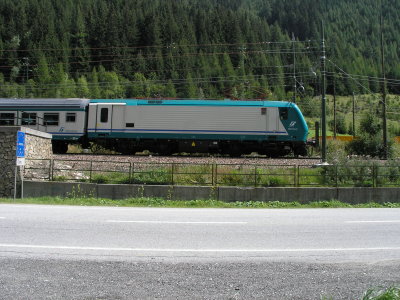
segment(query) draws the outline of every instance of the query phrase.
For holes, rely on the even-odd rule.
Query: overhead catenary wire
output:
[[[20,52],[43,51],[60,51],[85,50],[103,50],[126,49],[168,49],[182,47],[182,48],[189,47],[210,47],[233,46],[242,46],[247,45],[251,46],[258,45],[268,45],[291,44],[294,42],[290,40],[285,41],[269,41],[251,42],[229,43],[220,43],[198,44],[181,44],[171,43],[164,45],[153,45],[131,46],[116,46],[94,47],[82,47],[60,48],[44,48],[22,49],[16,49],[18,48],[10,49],[1,49],[0,52]],[[306,40],[302,41],[295,41],[295,43],[309,43],[317,41],[315,40]]]
[[[273,50],[261,50],[247,51],[223,52],[201,53],[196,52],[194,53],[188,53],[177,55],[168,55],[170,54],[151,56],[143,56],[139,58],[137,57],[121,58],[115,59],[113,58],[117,56],[113,55],[109,55],[114,59],[101,59],[96,60],[94,59],[90,59],[75,61],[62,61],[55,63],[47,63],[48,66],[66,65],[83,64],[96,64],[107,63],[124,62],[140,60],[147,60],[169,58],[196,57],[220,55],[233,55],[250,54],[254,55],[261,54],[290,54],[294,53],[289,49],[287,49],[283,51]],[[16,67],[13,65],[0,65],[0,68],[6,69]],[[312,51],[298,51],[297,54],[305,54],[312,53]],[[33,64],[30,66],[37,66],[37,64]]]
[[[200,67],[192,67],[190,68],[182,68],[166,69],[168,68],[160,69],[147,69],[143,74],[154,73],[167,73],[179,71],[189,71],[198,70]],[[267,69],[274,68],[279,69],[292,68],[292,63],[287,65],[277,65],[263,66],[259,66],[252,68],[243,68],[246,69]],[[120,70],[116,73],[119,75],[125,74],[132,75],[139,72],[141,73],[143,72],[138,70],[122,71]],[[91,71],[84,71],[84,69],[76,69],[75,71],[79,73],[79,75],[89,75],[94,73]],[[308,73],[309,64],[301,65],[297,64],[297,68],[305,67],[303,74],[304,73]],[[31,78],[40,77],[40,74],[32,74],[28,77]],[[266,76],[275,75],[276,73],[264,73],[260,75]],[[25,74],[17,76],[13,78],[26,78]],[[238,70],[242,68],[239,66],[237,66],[232,68],[235,70]]]
[[[365,81],[372,82],[380,83],[384,82],[384,78],[378,77],[369,76],[363,75],[351,74],[347,73],[344,75],[348,78],[356,79],[361,81]],[[393,85],[400,85],[400,79],[391,79],[385,78],[386,82],[390,83]],[[332,75],[336,75],[339,73],[333,72],[327,72],[327,74]]]
[[[229,76],[217,77],[219,76],[206,77],[190,78],[190,80],[186,78],[170,79],[155,79],[133,80],[128,81],[130,82],[118,81],[117,84],[129,85],[142,84],[147,84],[151,83],[156,84],[168,84],[171,82],[175,84],[185,84],[191,81],[194,83],[202,83],[225,82],[234,82],[243,81],[262,79],[268,80],[269,79],[284,79],[288,77],[291,73],[286,73],[278,74],[274,73],[258,75],[251,74],[240,76]],[[35,87],[35,89],[46,89],[54,87],[58,87],[75,85],[78,83],[74,82],[54,83],[46,83],[44,88]],[[97,85],[100,86],[115,85],[117,83],[115,82],[98,81],[100,82],[87,82],[86,84],[89,86],[93,86]],[[305,78],[313,78],[313,75],[311,75],[306,72],[299,72],[300,75]],[[12,84],[6,84],[2,87],[12,87]],[[274,87],[279,85],[273,84]]]

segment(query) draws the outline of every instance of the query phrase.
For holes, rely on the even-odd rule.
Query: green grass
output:
[[[362,300],[400,300],[400,287],[396,287],[392,286],[394,287],[384,288],[373,288],[366,291],[361,299]],[[321,296],[320,300],[333,300],[336,299],[330,296]]]
[[[148,198],[144,197],[119,200],[114,200],[101,198],[81,197],[66,198],[56,197],[43,197],[39,198],[27,198],[14,200],[10,199],[0,198],[0,203],[36,204],[59,205],[94,206],[134,207],[168,207],[191,208],[195,207],[200,208],[389,208],[400,208],[400,203],[385,203],[381,204],[377,203],[353,204],[353,205],[334,200],[328,201],[321,201],[308,203],[271,201],[267,202],[256,201],[240,202],[225,202],[214,200],[196,200],[184,201],[170,200],[159,198]]]
[[[205,165],[185,167],[175,170],[173,174],[165,168],[161,168],[134,174],[130,179],[129,174],[117,172],[99,172],[92,175],[90,182],[99,184],[123,184],[170,185],[180,185],[193,186],[197,185],[212,186],[246,186],[269,187],[310,186],[329,186],[333,187],[337,185],[340,187],[367,187],[374,186],[381,187],[400,186],[400,164],[396,161],[389,161],[382,165],[378,165],[368,161],[355,161],[351,163],[334,166],[313,168],[309,167],[295,168],[294,166],[285,168],[252,166],[226,165],[218,166],[218,173],[211,170],[211,166]],[[69,181],[72,179],[65,176],[55,176],[53,181]],[[89,182],[87,178],[78,182]]]
[[[373,95],[366,94],[364,95],[356,95],[355,102],[356,114],[355,112],[356,134],[357,136],[360,132],[359,131],[360,121],[365,114],[371,110],[375,111],[379,106],[381,95],[377,94]],[[344,116],[346,130],[348,130],[353,121],[352,108],[353,96],[336,96],[337,115]],[[399,115],[395,114],[388,114],[387,124],[389,136],[394,135],[399,135],[400,131],[399,119]],[[387,95],[387,105],[388,111],[393,111],[398,109],[400,102],[400,95]],[[333,95],[327,95],[327,122],[332,121],[334,112],[333,107]],[[313,125],[308,136],[310,138],[315,136],[314,125],[315,121],[320,122],[320,118],[315,116],[312,117],[305,114],[305,119]],[[333,133],[327,125],[327,136],[333,136]],[[320,98],[314,98],[315,101],[320,101]],[[348,133],[343,135],[349,135]],[[321,102],[314,102],[317,103]]]
[[[387,288],[381,288],[371,289],[367,291],[362,299],[363,300],[400,300],[400,287],[391,287]]]

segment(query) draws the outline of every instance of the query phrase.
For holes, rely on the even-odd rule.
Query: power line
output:
[[[96,47],[84,47],[62,48],[46,48],[24,49],[6,49],[0,50],[0,52],[19,52],[42,51],[62,51],[85,50],[104,50],[127,49],[156,49],[160,48],[173,49],[180,47],[182,48],[187,47],[210,47],[233,46],[242,46],[247,45],[251,46],[256,45],[267,45],[290,44],[294,42],[289,40],[280,42],[272,41],[251,42],[245,43],[227,43],[193,44],[184,44],[182,45],[173,43],[166,45],[159,45],[137,46],[118,46]],[[309,43],[315,40],[306,40],[304,41],[295,41],[297,43]]]
[[[371,82],[382,83],[384,80],[384,78],[368,76],[366,75],[360,75],[347,73],[346,76],[349,78],[354,77],[352,78],[356,78],[359,80]],[[400,80],[398,79],[386,79],[387,82],[392,83],[392,85],[400,84]],[[335,75],[338,73],[332,72],[326,72],[331,75]]]
[[[132,75],[139,72],[144,74],[151,73],[165,73],[165,72],[169,73],[179,71],[190,71],[197,70],[200,68],[198,67],[193,67],[191,68],[180,68],[166,69],[168,68],[160,69],[147,69],[145,72],[137,70],[124,71],[120,71],[116,72],[118,75],[127,74]],[[280,69],[291,68],[293,64],[288,64],[290,65],[277,65],[248,67],[243,68],[246,70],[275,68]],[[76,69],[78,70],[74,70],[80,74],[78,75],[89,75],[93,73],[90,71],[84,71],[84,69]],[[309,66],[309,64],[300,64],[300,66],[304,66],[304,68],[308,70]],[[33,74],[29,76],[31,78],[40,77],[40,75],[34,74]],[[21,75],[13,77],[14,78],[26,78],[26,75]],[[242,68],[238,65],[237,67],[233,67],[234,70],[238,70]],[[263,75],[267,76],[271,75],[275,75],[276,73],[271,74],[267,74],[263,73],[259,75]],[[299,64],[296,64],[297,68],[299,68]],[[302,72],[305,73],[309,73],[308,71],[306,72]]]
[[[167,58],[181,58],[209,56],[220,55],[239,55],[250,54],[254,55],[261,54],[291,54],[294,52],[290,49],[284,49],[283,51],[279,50],[260,50],[248,51],[226,52],[198,53],[189,53],[178,55],[169,55],[169,54],[157,56],[148,56],[136,57],[112,59],[88,60],[84,60],[68,62],[59,62],[51,64],[46,64],[49,66],[65,65],[84,64],[93,64],[110,63],[125,62],[139,60],[147,60]],[[0,65],[0,68],[11,68],[15,67],[15,65]],[[308,51],[299,51],[297,53],[302,54],[313,53]],[[37,67],[37,64],[31,64],[32,67]],[[115,57],[114,55],[110,57]]]
[[[194,83],[205,83],[228,82],[238,82],[243,81],[264,79],[268,81],[270,79],[284,79],[291,74],[290,72],[286,73],[278,74],[274,73],[258,75],[229,76],[219,77],[205,77],[191,78],[189,81],[187,78],[171,79],[148,79],[137,81],[139,80],[131,80],[128,82],[124,82],[118,81],[118,85],[124,85],[147,84],[151,83],[156,84],[168,84],[171,82],[174,84],[187,84],[190,80]],[[43,87],[32,87],[35,89],[50,89],[56,87],[70,86],[78,84],[74,79],[72,84],[68,82],[64,83],[48,83]],[[100,81],[95,83],[91,82],[87,82],[87,86],[104,86],[115,85],[115,83],[113,82]],[[300,72],[297,74],[306,74],[302,77],[314,77],[306,72]],[[11,87],[15,86],[11,84],[1,85],[4,87]],[[278,84],[272,84],[272,86],[278,86]],[[23,85],[29,88],[29,85]]]

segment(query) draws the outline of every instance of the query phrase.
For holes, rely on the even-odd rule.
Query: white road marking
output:
[[[400,223],[400,220],[366,220],[364,221],[345,221],[345,223]]]
[[[120,220],[108,220],[105,222],[112,223],[135,223],[154,224],[248,224],[248,222],[217,222],[209,221],[211,222],[201,221],[150,221],[152,220],[147,221],[143,220],[144,221],[137,221],[131,220],[133,221],[127,220],[126,221]]]
[[[5,217],[0,217],[0,219],[5,219]]]
[[[12,244],[11,244],[0,244],[0,248],[15,248],[38,249],[61,250],[81,250],[104,251],[118,251],[141,252],[195,252],[199,253],[204,252],[219,252],[217,253],[226,252],[226,253],[233,252],[242,252],[247,253],[251,252],[256,253],[267,253],[298,252],[349,252],[372,251],[382,251],[386,250],[393,251],[400,251],[400,247],[382,247],[360,248],[300,248],[286,249],[288,248],[280,249],[200,249],[160,248],[137,248],[121,247],[115,248],[105,247],[63,246],[41,245]]]

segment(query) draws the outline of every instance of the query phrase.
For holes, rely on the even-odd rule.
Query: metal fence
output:
[[[300,165],[220,164],[166,163],[145,163],[98,161],[66,160],[48,160],[27,159],[24,170],[25,178],[36,180],[61,181],[69,181],[97,183],[172,185],[231,186],[266,187],[398,187],[400,183],[400,165],[358,164],[350,165],[308,166]]]

